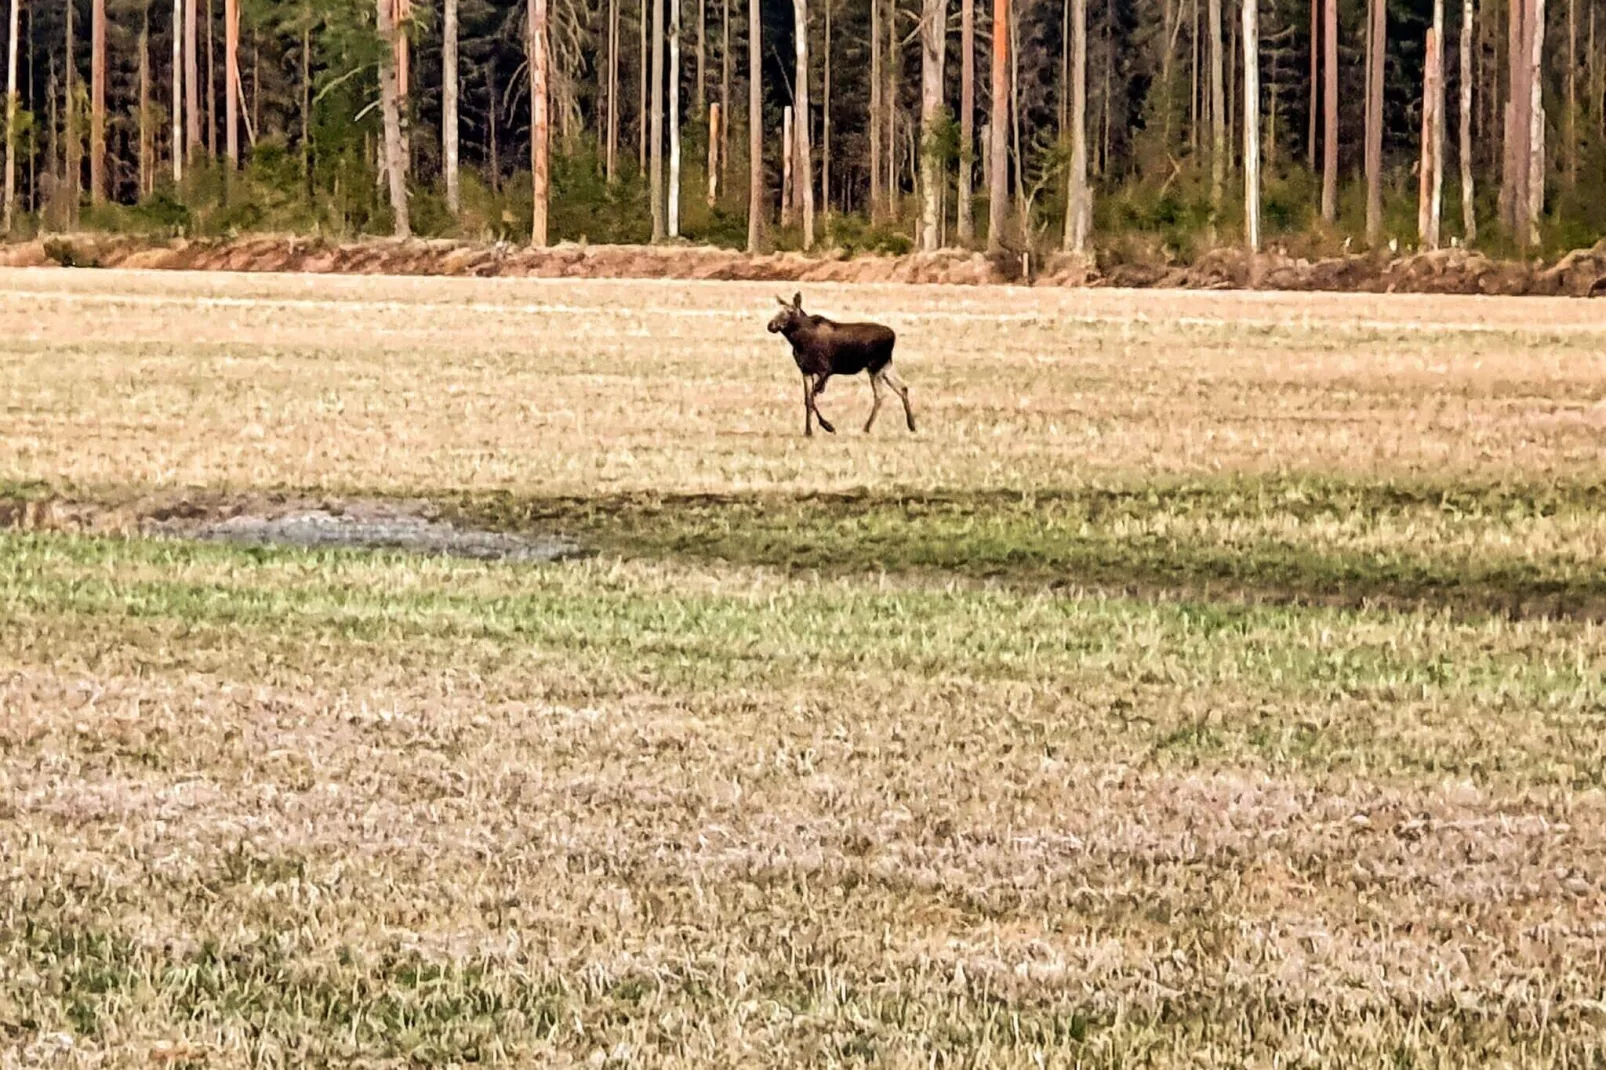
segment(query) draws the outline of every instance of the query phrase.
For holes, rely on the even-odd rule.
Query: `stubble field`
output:
[[[362,279],[0,272],[0,1065],[361,1065],[880,1066],[1606,1066],[1606,318],[1582,301],[840,286],[805,290],[811,311],[892,324],[922,428],[911,438],[891,410],[867,438],[868,386],[835,380],[820,402],[841,433],[804,440],[801,388],[782,342],[764,333],[776,290],[747,284]],[[379,498],[477,529],[570,537],[586,554],[546,565],[153,537],[154,528],[317,505],[336,513]]]

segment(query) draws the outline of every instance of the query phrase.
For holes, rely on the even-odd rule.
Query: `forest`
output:
[[[1585,246],[1606,232],[1606,112],[1596,0],[1189,0],[528,0],[9,0],[4,229],[12,237],[75,228],[187,237],[255,232],[447,236],[527,244],[687,242],[737,247],[901,252],[963,246],[1044,255],[1139,242],[1184,259],[1219,243],[1313,251],[1426,249],[1465,243],[1505,256]]]

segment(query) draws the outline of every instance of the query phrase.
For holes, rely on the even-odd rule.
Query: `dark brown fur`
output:
[[[834,434],[834,427],[819,411],[816,398],[824,392],[827,381],[834,375],[852,376],[868,371],[874,399],[864,430],[867,434],[872,428],[883,401],[883,384],[901,398],[909,431],[915,432],[915,422],[906,385],[891,367],[896,335],[889,327],[870,323],[839,323],[803,311],[800,292],[791,303],[778,299],[783,309],[768,323],[769,332],[782,334],[791,345],[794,359],[804,380],[805,436],[813,436],[812,420],[817,420],[823,430]]]

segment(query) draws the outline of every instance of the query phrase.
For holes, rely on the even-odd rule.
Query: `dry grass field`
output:
[[[891,323],[923,427],[911,438],[891,415],[865,437],[866,385],[834,381],[820,403],[842,433],[803,440],[800,388],[781,341],[763,332],[776,292],[766,285],[251,277],[24,271],[0,273],[0,1030],[0,1066],[537,1066],[1606,1066],[1606,319],[1585,301],[841,286],[805,290],[813,311]],[[151,523],[374,497],[420,501],[461,525],[572,536],[589,556],[542,565],[150,537]]]

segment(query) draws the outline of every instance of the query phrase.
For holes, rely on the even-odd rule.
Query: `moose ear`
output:
[[[777,301],[780,306],[784,308],[788,308],[792,307],[788,303],[784,298],[777,296]]]
[[[801,292],[794,293],[793,306],[794,307],[800,310],[802,309],[802,301]]]

